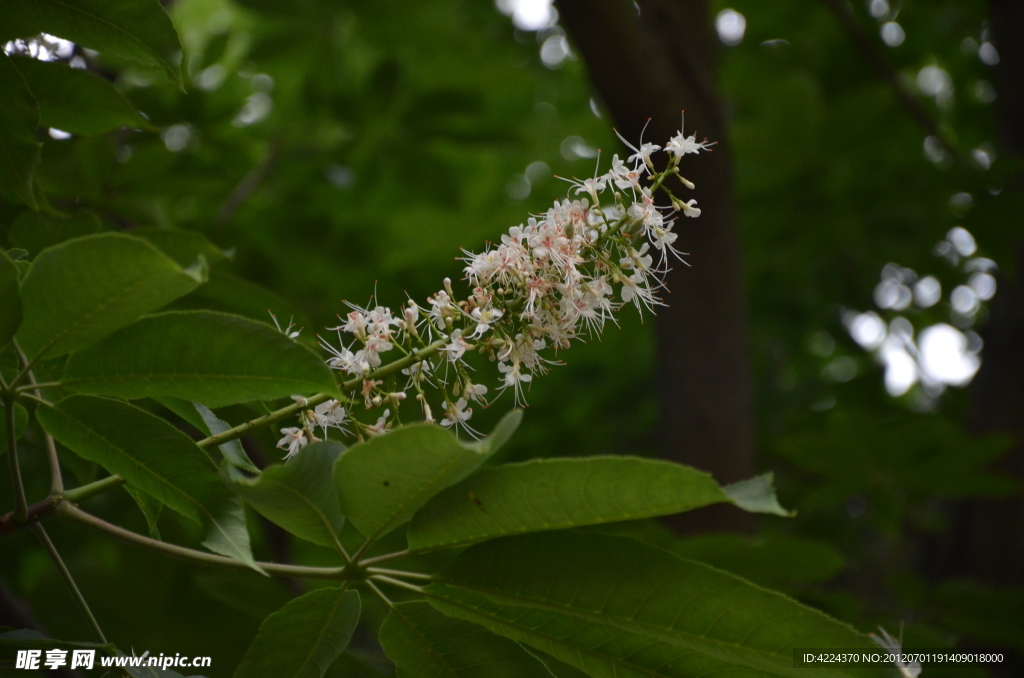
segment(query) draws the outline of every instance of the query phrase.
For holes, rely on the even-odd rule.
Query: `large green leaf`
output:
[[[668,549],[682,557],[703,562],[733,573],[767,587],[786,590],[824,582],[836,576],[845,567],[841,554],[823,541],[796,537],[773,536],[765,538],[753,538],[736,534],[706,534],[675,540]]]
[[[457,546],[501,536],[668,515],[732,500],[710,475],[689,467],[666,461],[628,457],[590,457],[561,459],[542,459],[484,469],[436,496],[413,516],[408,535],[410,549],[417,550]]]
[[[192,520],[210,526],[205,545],[216,552],[242,561],[257,569],[251,553],[243,516],[239,523],[241,507],[237,499],[221,481],[213,462],[191,439],[162,419],[125,402],[88,396],[73,395],[60,400],[52,407],[39,408],[36,413],[37,421],[59,442],[84,458],[97,463],[163,504]]]
[[[101,230],[102,226],[95,214],[82,210],[66,218],[26,210],[14,220],[8,233],[8,238],[13,246],[26,249],[33,258],[46,248],[76,237],[94,234]]]
[[[395,605],[380,628],[379,640],[386,654],[396,665],[398,678],[552,678],[543,664],[524,650],[515,642],[492,633],[479,625],[451,618],[438,612],[425,602],[411,602]]]
[[[316,442],[304,448],[301,453],[287,463],[268,466],[261,475],[253,479],[242,479],[232,482],[231,486],[245,502],[265,517],[296,536],[321,545],[335,548],[339,547],[338,537],[344,522],[331,474],[334,463],[345,448],[335,442]]]
[[[204,257],[207,262],[211,264],[224,260],[230,255],[212,243],[202,234],[197,231],[169,228],[143,227],[134,229],[130,233],[134,236],[145,239],[183,266],[189,266],[200,256]],[[215,279],[211,272],[211,282]]]
[[[343,513],[364,536],[374,538],[382,535],[406,521],[438,492],[464,478],[475,470],[508,439],[521,420],[521,410],[513,410],[502,419],[491,436],[473,443],[461,443],[454,434],[435,425],[423,424],[410,425],[351,447],[339,458],[334,467],[334,478]]]
[[[22,317],[22,303],[19,291],[19,275],[14,263],[0,250],[0,348],[6,345],[16,332]]]
[[[181,82],[180,70],[181,48],[176,31],[169,17],[157,0],[5,0],[3,4],[3,21],[0,27],[0,42],[15,38],[28,38],[42,32],[61,37],[105,54],[140,66],[162,70],[180,86]]]
[[[596,678],[698,677],[721,671],[743,676],[790,676],[794,678],[845,675],[883,675],[884,668],[842,664],[835,670],[793,667],[793,648],[801,647],[862,650],[872,647],[870,641],[852,628],[798,602],[711,567],[682,559],[632,540],[594,533],[563,532],[507,537],[471,547],[442,570],[437,582],[426,589],[430,602],[445,614],[484,625],[494,632],[537,649]]]
[[[268,288],[214,268],[211,272],[209,282],[177,302],[176,307],[194,309],[212,309],[244,316],[263,322],[271,322],[271,314],[275,314],[283,329],[291,319],[300,328],[309,326],[309,320],[289,301]]]
[[[215,407],[261,399],[274,399],[296,394],[320,392],[337,393],[337,387],[331,371],[319,357],[268,325],[237,316],[207,311],[175,311],[146,317],[114,334],[96,346],[71,356],[66,366],[63,383],[70,391],[131,399],[168,396],[196,401]]]
[[[14,67],[10,57],[2,56],[0,60],[0,100],[3,104],[0,108],[0,189],[6,190],[32,208],[36,206],[33,188],[33,176],[40,157],[40,145],[35,136],[35,130],[39,122],[38,107],[23,79]]]
[[[106,80],[88,71],[73,68],[60,62],[44,62],[34,58],[14,58],[12,62],[24,78],[37,103],[39,111],[39,124],[82,135],[95,135],[125,127],[144,129],[153,129],[152,125]]]
[[[264,621],[254,642],[246,653],[234,674],[234,678],[321,678],[332,663],[346,648],[359,618],[360,606],[358,593],[341,588],[321,588],[291,601]]]
[[[184,269],[144,240],[117,233],[102,233],[73,239],[46,249],[36,258],[22,282],[21,293],[25,306],[24,317],[16,339],[32,360],[42,356],[54,357],[83,348],[194,289],[205,278],[202,270]]]
[[[19,403],[15,403],[14,407],[15,427],[14,425],[16,439],[20,439],[28,423],[28,413]],[[7,416],[6,407],[0,402],[0,457],[7,452]]]

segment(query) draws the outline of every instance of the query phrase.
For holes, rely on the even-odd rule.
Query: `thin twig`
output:
[[[376,575],[386,575],[420,579],[433,580],[433,576],[417,572],[371,567],[367,567],[366,570],[370,573]]]
[[[368,566],[400,558],[407,556],[411,552],[407,549],[404,550],[370,558],[360,561],[360,564],[364,566]]]
[[[56,511],[57,516],[68,521],[84,525],[105,533],[127,542],[197,563],[243,570],[250,569],[249,565],[239,560],[168,543],[140,535],[107,522],[84,511],[67,502],[61,502]],[[258,566],[270,574],[303,578],[319,579],[350,580],[359,578],[355,571],[347,567],[335,567],[331,568],[289,565],[267,562],[257,562]]]
[[[51,495],[59,495],[63,493],[64,487],[59,460],[54,439],[49,433],[44,430],[44,440],[47,450],[47,457],[51,478]],[[42,402],[46,402],[42,395],[41,389],[46,387],[59,386],[57,382],[42,384],[37,382],[27,357],[15,341],[13,345],[21,362],[27,371],[27,377],[30,385],[21,389],[34,391],[35,398]]]
[[[404,588],[419,593],[423,593],[423,588],[418,586],[383,575],[374,575],[369,579],[390,584],[397,587]]]
[[[365,583],[390,609],[394,610],[395,606],[393,602],[370,580],[366,580]]]
[[[105,644],[109,643],[71,574],[42,525],[37,523],[32,528],[57,568],[80,610],[91,628],[98,642]]]

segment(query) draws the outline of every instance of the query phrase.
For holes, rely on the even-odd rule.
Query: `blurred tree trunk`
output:
[[[741,240],[737,225],[730,149],[723,110],[716,90],[715,57],[718,45],[706,0],[640,0],[638,6],[625,0],[556,0],[562,20],[589,69],[591,81],[612,114],[620,134],[635,144],[649,118],[644,139],[661,145],[679,129],[680,111],[685,110],[686,131],[718,142],[712,153],[686,156],[681,173],[697,185],[692,195],[704,213],[697,220],[679,218],[677,248],[688,253],[689,267],[677,262],[668,277],[667,308],[658,309],[659,358],[656,376],[662,405],[660,441],[662,456],[711,472],[722,483],[749,477],[753,471],[753,391]],[[679,531],[748,530],[752,524],[748,516],[728,507],[713,507],[681,516],[675,524]],[[672,188],[688,191],[679,184]]]
[[[1008,433],[1016,439],[1014,449],[998,463],[998,470],[1024,483],[1024,239],[1019,232],[1008,248],[1014,260],[1004,262],[997,294],[992,303],[990,320],[982,332],[985,343],[981,368],[973,384],[973,428],[980,433]],[[1024,582],[1024,498],[1016,497],[997,500],[966,501],[959,509],[948,569],[950,573],[974,576],[994,583],[1009,584]],[[996,106],[1000,148],[1003,154],[1024,161],[1024,4],[1018,0],[990,0],[990,23],[1000,60],[996,68]],[[1024,175],[1017,173],[1006,188],[1007,200],[1021,201],[1019,196],[1024,190]]]

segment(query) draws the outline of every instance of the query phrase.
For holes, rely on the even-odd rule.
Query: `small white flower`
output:
[[[368,322],[368,318],[362,311],[354,310],[348,314],[346,322],[337,328],[332,328],[353,334],[360,340],[364,342],[366,335],[366,330]]]
[[[699,217],[701,213],[700,209],[694,206],[697,201],[692,199],[684,203],[681,202],[680,205],[685,216],[692,218]]]
[[[532,375],[522,372],[519,361],[515,361],[511,364],[500,362],[497,367],[503,375],[503,384],[502,391],[508,388],[513,388],[517,405],[522,402],[522,384],[532,382]]]
[[[449,427],[464,423],[472,417],[473,409],[467,407],[468,404],[465,398],[459,398],[457,402],[448,404],[444,417],[440,423],[445,427]]]
[[[365,427],[365,431],[368,436],[373,437],[385,434],[389,428],[388,418],[390,415],[390,409],[385,409],[381,417],[379,417],[374,425]]]
[[[617,155],[614,155],[612,161],[612,168],[608,174],[608,178],[612,180],[618,188],[625,190],[631,188],[641,191],[640,179],[643,173],[639,167],[631,169],[622,162]]]
[[[500,309],[488,308],[474,308],[471,314],[478,324],[470,337],[475,338],[481,337],[490,327],[490,325],[498,320],[502,317],[503,313]]]
[[[298,453],[308,443],[304,429],[291,427],[289,428],[283,428],[279,431],[284,435],[278,442],[276,447],[289,450],[284,459],[287,461]]]
[[[315,406],[313,414],[313,418],[317,425],[321,426],[326,436],[327,428],[333,427],[343,430],[343,426],[347,419],[346,411],[339,401],[335,400],[330,400]]]
[[[475,384],[467,380],[463,388],[463,394],[471,400],[478,402],[482,402],[484,397],[488,391],[488,389],[485,385],[479,384]]]
[[[427,299],[432,307],[428,314],[434,321],[438,329],[444,331],[446,326],[445,319],[456,315],[456,311],[451,303],[451,299],[446,291],[442,290]]]
[[[449,361],[455,362],[461,358],[467,350],[470,350],[474,347],[463,338],[461,329],[455,329],[449,337],[449,342],[442,350],[447,353]]]
[[[899,657],[902,653],[902,624],[901,626],[901,638],[897,639],[890,635],[885,629],[880,626],[879,629],[880,635],[872,634],[868,634],[870,638],[889,653],[897,656],[894,663],[902,678],[917,678],[921,672],[921,666],[918,661],[906,662],[899,661]]]
[[[706,140],[702,142],[696,142],[696,133],[687,137],[680,131],[668,141],[666,145],[665,149],[676,161],[686,154],[697,153],[702,150],[707,150],[714,144]]]

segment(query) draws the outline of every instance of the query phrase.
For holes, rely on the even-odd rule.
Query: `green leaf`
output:
[[[268,325],[237,316],[207,311],[175,311],[144,317],[90,349],[72,355],[68,360],[62,381],[65,387],[73,392],[112,396],[127,399],[173,397],[197,401],[216,407],[262,399],[270,400],[296,394],[323,392],[339,394],[332,372],[318,356]]]
[[[741,508],[751,512],[772,514],[787,517],[794,516],[795,512],[788,511],[779,504],[774,490],[772,473],[767,473],[752,478],[734,483],[722,488],[731,501]]]
[[[256,571],[265,572],[256,563],[252,555],[247,523],[244,507],[240,499],[233,496],[222,502],[219,502],[212,507],[215,511],[212,515],[202,545],[215,553],[231,557],[244,562]]]
[[[844,664],[833,670],[794,668],[792,651],[796,646],[859,650],[873,647],[868,639],[850,627],[782,595],[764,589],[732,575],[631,540],[593,533],[561,532],[510,537],[470,547],[442,570],[436,582],[425,589],[431,604],[445,614],[483,625],[496,633],[531,646],[596,678],[669,678],[696,677],[727,671],[739,675],[804,677],[848,675],[882,675],[884,668]]]
[[[21,438],[28,423],[29,417],[27,412],[19,403],[14,403],[15,425],[15,434],[17,439]],[[6,407],[0,401],[0,457],[7,452],[7,440]]]
[[[291,318],[300,327],[309,324],[309,320],[288,301],[268,288],[216,269],[211,272],[209,282],[177,302],[176,307],[194,309],[211,309],[244,316],[264,323],[271,322],[271,313],[275,314],[283,329]]]
[[[239,440],[235,439],[226,442],[218,446],[218,448],[226,460],[234,466],[256,474],[261,473],[245,452]],[[194,409],[200,414],[202,425],[199,429],[211,435],[222,433],[232,428],[228,423],[220,419],[207,407],[199,403],[193,403]]]
[[[178,398],[160,397],[153,400],[172,412],[199,431],[208,434],[209,430],[203,418],[197,410],[194,403],[190,401]]]
[[[194,571],[193,579],[198,589],[215,600],[233,609],[241,612],[261,622],[293,598],[288,589],[279,579],[261,576],[253,572],[222,569],[205,568]]]
[[[360,606],[358,593],[341,587],[319,589],[291,601],[264,621],[253,644],[246,653],[234,674],[234,678],[321,678],[333,662],[346,648],[359,618]]]
[[[259,571],[251,554],[243,516],[239,522],[241,507],[237,499],[221,481],[211,460],[190,438],[164,420],[125,402],[88,396],[72,395],[47,408],[39,408],[36,413],[37,420],[55,439],[82,457],[99,464],[112,473],[120,475],[131,485],[195,522],[208,525],[210,531],[204,544],[213,551],[242,561]]]
[[[29,358],[54,357],[86,347],[190,291],[204,280],[198,272],[185,270],[144,240],[117,233],[102,233],[74,239],[46,249],[33,262],[21,285],[21,293],[25,308],[24,317],[16,338]]]
[[[76,237],[97,233],[103,228],[95,214],[87,211],[80,211],[67,218],[29,211],[25,211],[14,220],[8,233],[8,238],[12,244],[25,249],[34,257],[46,248]]]
[[[182,86],[180,71],[181,49],[177,33],[170,19],[157,0],[4,0],[4,24],[0,30],[0,41],[30,37],[42,32],[61,37],[102,53],[140,66],[162,70],[180,87]]]
[[[46,62],[30,58],[16,57],[11,61],[23,77],[38,105],[40,125],[82,135],[96,135],[126,127],[154,130],[153,126],[144,118],[137,111],[110,82],[86,70],[76,69],[60,62]]]
[[[7,191],[34,209],[36,204],[33,186],[33,176],[40,159],[40,144],[36,139],[35,130],[39,122],[38,107],[23,79],[13,65],[10,57],[4,56],[0,60],[0,100],[3,104],[0,108],[0,189]]]
[[[158,540],[162,540],[158,526],[158,522],[163,506],[161,502],[147,494],[129,485],[123,485],[124,488],[137,504],[147,523],[148,530],[151,538]]]
[[[425,602],[410,602],[395,605],[381,627],[379,639],[385,652],[396,665],[398,678],[552,678],[544,665],[514,642],[490,632],[481,626],[449,617],[438,612]]]
[[[337,461],[334,468],[334,478],[343,513],[364,536],[375,538],[385,534],[406,521],[438,492],[464,478],[475,470],[506,441],[521,419],[521,410],[513,410],[504,417],[495,429],[495,436],[471,443],[462,443],[452,433],[434,425],[424,424],[409,425],[350,447]]]
[[[554,678],[587,678],[587,674],[574,667],[559,661],[548,655],[527,646],[521,645],[524,650],[536,658],[545,666],[550,674]]]
[[[131,235],[145,239],[183,266],[191,266],[200,255],[210,264],[225,260],[230,257],[227,253],[213,244],[202,234],[196,231],[180,229],[149,227],[143,227],[130,230]]]
[[[409,547],[414,550],[459,546],[500,536],[607,523],[674,514],[731,500],[710,475],[685,466],[666,461],[619,456],[536,460],[484,469],[433,498],[413,518],[408,531]]]
[[[257,512],[294,535],[320,545],[340,549],[338,539],[344,520],[331,474],[334,463],[344,450],[342,445],[332,442],[318,442],[307,446],[301,453],[287,463],[269,466],[259,477],[229,482],[233,490]]]
[[[812,584],[823,583],[836,576],[844,567],[843,556],[825,542],[806,538],[778,536],[753,538],[736,534],[705,534],[679,539],[665,548],[680,557],[700,561],[738,575],[766,587],[787,590]]]
[[[0,251],[0,347],[5,346],[15,334],[22,318],[22,303],[19,291],[19,276],[16,266],[4,253]]]

